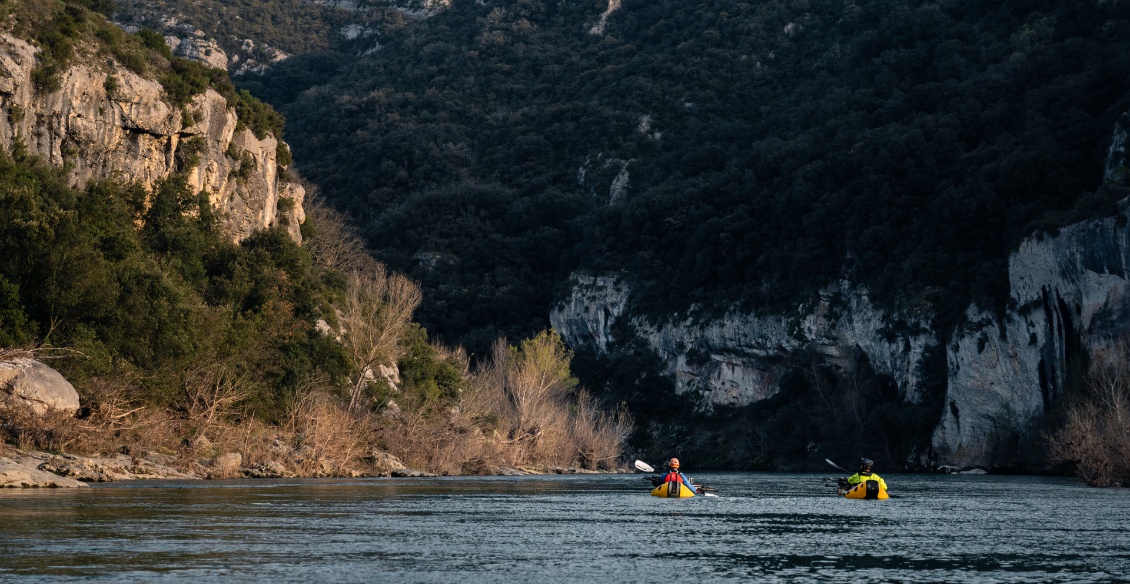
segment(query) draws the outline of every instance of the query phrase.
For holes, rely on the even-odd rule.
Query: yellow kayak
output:
[[[889,494],[882,484],[874,480],[867,480],[853,486],[849,489],[841,489],[837,492],[842,496],[849,499],[877,499],[882,500],[889,499]]]
[[[684,484],[672,481],[660,485],[651,491],[651,495],[656,497],[673,498],[685,498],[692,497],[696,494]]]

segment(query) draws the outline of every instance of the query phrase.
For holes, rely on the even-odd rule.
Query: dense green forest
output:
[[[314,331],[314,321],[327,310],[331,290],[314,269],[308,255],[280,230],[259,233],[238,246],[221,233],[204,195],[190,193],[181,179],[171,179],[151,194],[142,189],[104,181],[79,192],[67,186],[61,172],[16,153],[16,157],[0,156],[0,209],[5,217],[0,234],[0,346],[66,347],[78,355],[57,365],[81,388],[94,378],[113,376],[137,379],[130,398],[165,407],[181,399],[186,377],[192,369],[224,363],[254,386],[252,411],[267,419],[277,419],[301,383],[318,373],[342,380],[350,365],[339,347]]]
[[[637,284],[636,307],[661,313],[740,302],[758,308],[789,307],[845,272],[871,288],[873,297],[886,305],[932,312],[946,331],[972,300],[992,307],[1006,301],[1006,254],[1021,238],[1089,215],[1107,213],[1125,192],[1102,184],[1103,161],[1115,120],[1130,107],[1130,56],[1125,35],[1130,7],[1124,2],[841,2],[625,1],[600,35],[590,32],[607,3],[523,1],[502,3],[457,2],[443,14],[383,33],[382,49],[360,60],[339,52],[294,57],[265,75],[237,80],[285,113],[300,168],[358,222],[376,256],[422,283],[425,293],[420,318],[438,338],[479,352],[498,334],[516,337],[546,325],[547,311],[573,270],[619,271]],[[624,169],[628,179],[619,194],[610,188]]]

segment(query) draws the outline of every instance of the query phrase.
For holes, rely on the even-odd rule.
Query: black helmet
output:
[[[862,470],[866,470],[868,471],[872,468],[874,463],[871,459],[865,458],[861,458],[860,463]]]

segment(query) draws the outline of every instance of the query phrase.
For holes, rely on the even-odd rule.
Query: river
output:
[[[739,581],[828,582],[863,578],[909,582],[1084,582],[1125,580],[1130,572],[1130,489],[1091,489],[1072,479],[981,475],[885,475],[895,498],[883,502],[836,498],[818,475],[789,473],[690,473],[692,477],[720,489],[720,497],[674,500],[651,498],[641,475],[599,475],[117,483],[85,489],[0,491],[0,582],[59,582],[99,580],[118,582],[455,582],[651,582],[677,578],[697,582]]]

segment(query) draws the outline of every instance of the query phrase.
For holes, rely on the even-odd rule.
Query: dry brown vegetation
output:
[[[632,429],[632,419],[623,408],[608,414],[588,392],[578,389],[569,371],[570,356],[558,335],[548,330],[514,347],[498,342],[492,362],[472,372],[463,353],[439,348],[442,356],[462,360],[465,388],[456,399],[435,405],[405,391],[397,394],[402,400],[379,411],[351,407],[349,398],[334,391],[328,384],[313,383],[295,399],[283,424],[269,425],[251,416],[244,403],[248,394],[241,378],[220,364],[187,372],[183,399],[177,408],[163,409],[145,405],[131,379],[95,380],[81,389],[88,412],[84,419],[56,413],[40,416],[10,404],[0,410],[3,441],[21,448],[88,455],[139,454],[152,451],[176,455],[181,470],[219,477],[202,464],[224,453],[240,453],[245,468],[273,460],[298,476],[340,476],[380,472],[370,464],[374,452],[389,452],[411,467],[442,474],[482,474],[496,472],[499,467],[613,469],[619,465],[623,443]]]
[[[1130,365],[1126,360],[1130,344],[1123,342],[1111,350],[1095,357],[1085,383],[1083,393],[1067,405],[1064,425],[1049,438],[1049,458],[1054,463],[1067,463],[1073,466],[1078,476],[1089,485],[1101,487],[1116,486],[1130,487]]]

